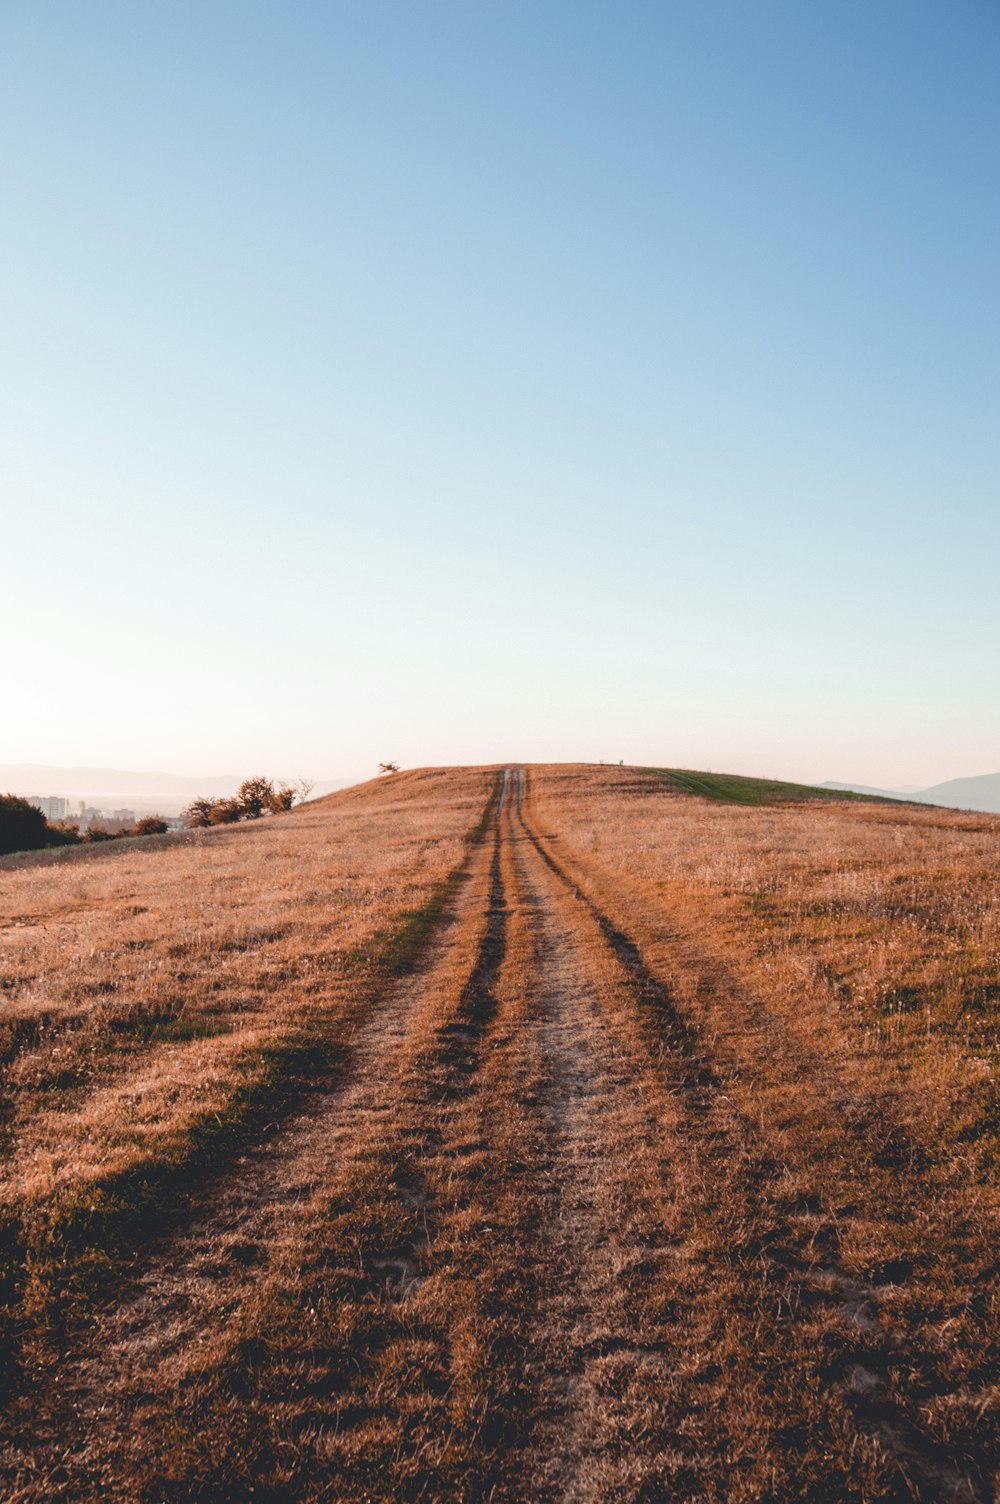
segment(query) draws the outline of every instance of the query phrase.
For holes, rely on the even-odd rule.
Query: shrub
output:
[[[87,843],[96,843],[116,839],[115,835],[103,826],[97,825],[91,825],[84,834],[82,839]]]
[[[217,824],[234,823],[241,819],[258,819],[266,812],[277,813],[292,809],[296,802],[303,802],[315,787],[312,781],[301,779],[292,784],[282,784],[276,787],[270,778],[256,776],[243,781],[235,798],[214,800],[199,798],[192,801],[183,812],[183,818],[188,828],[202,828]]]
[[[272,809],[275,796],[274,786],[270,779],[262,776],[256,776],[244,780],[237,793],[237,800],[245,818],[250,819],[260,818],[265,809]]]
[[[82,839],[78,824],[71,823],[60,820],[49,826],[49,834],[50,838],[47,844],[58,846],[81,843]]]
[[[168,827],[165,821],[158,815],[148,815],[137,820],[134,829],[135,835],[149,835],[166,833]]]
[[[42,812],[23,798],[12,794],[0,795],[0,855],[19,851],[38,849],[49,844],[50,828]]]
[[[218,825],[238,822],[243,817],[244,811],[239,801],[235,799],[220,799],[212,802],[210,807],[208,824]]]
[[[213,801],[207,798],[200,797],[193,800],[181,813],[187,828],[204,828],[209,826],[213,823],[212,818]]]

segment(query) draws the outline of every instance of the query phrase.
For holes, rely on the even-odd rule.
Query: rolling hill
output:
[[[618,766],[514,766],[406,770],[250,824],[193,832],[181,841],[0,874],[3,1006],[0,1075],[7,1149],[0,1168],[0,1497],[21,1503],[240,1499],[604,1504],[607,1500],[833,1500],[863,1504],[989,1499],[1000,1459],[996,1274],[1000,912],[994,903],[997,820],[750,779]]]

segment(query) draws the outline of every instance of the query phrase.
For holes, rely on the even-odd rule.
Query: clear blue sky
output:
[[[5,643],[0,760],[362,777],[380,757],[414,763],[599,757],[807,777],[919,783],[1000,768],[997,456],[1000,7],[991,0],[909,0],[424,3],[122,3],[7,0],[0,11],[1,612]]]

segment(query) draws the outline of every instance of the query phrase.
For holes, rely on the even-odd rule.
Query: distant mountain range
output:
[[[1000,813],[1000,772],[945,781],[924,789],[886,789],[849,783],[827,782],[819,786],[826,788],[870,794],[885,798],[907,800],[953,808],[995,813]]]
[[[219,798],[233,795],[246,775],[183,776],[160,772],[142,772],[104,768],[68,767],[40,764],[0,764],[0,792],[56,796],[75,801],[83,800],[102,808],[129,806],[139,813],[157,811],[165,815],[176,814],[195,797]],[[347,781],[317,781],[311,797],[315,798],[345,786]]]

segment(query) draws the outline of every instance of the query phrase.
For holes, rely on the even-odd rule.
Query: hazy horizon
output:
[[[159,794],[190,797],[200,794],[215,796],[231,793],[248,774],[246,769],[239,772],[178,773],[165,770],[108,768],[32,763],[0,763],[0,792],[9,792],[80,796],[120,794],[137,798],[155,797]],[[994,779],[1000,781],[1000,771],[958,774],[928,785],[873,784],[868,780],[847,777],[817,778],[798,780],[818,787],[830,783],[901,794],[922,792],[944,783]],[[277,781],[302,777],[313,783],[319,794],[378,777],[377,766],[353,773],[327,776],[279,770]],[[769,776],[748,769],[717,767],[702,769],[707,771],[791,778],[778,768]],[[625,758],[628,766],[681,766],[662,758],[644,764]],[[518,759],[490,759],[486,766],[514,764]],[[273,770],[256,768],[249,771],[273,776]],[[597,762],[612,763],[619,759],[601,759]],[[431,764],[426,766],[455,766],[447,764]]]
[[[0,110],[5,140],[0,449],[5,478],[3,623],[7,638],[0,758],[9,763],[311,772],[361,779],[390,757],[406,765],[605,760],[921,788],[1000,764],[997,676],[997,280],[1000,10],[978,3],[712,4],[545,5],[299,3],[289,8],[99,0],[83,9],[14,0],[0,15]]]

